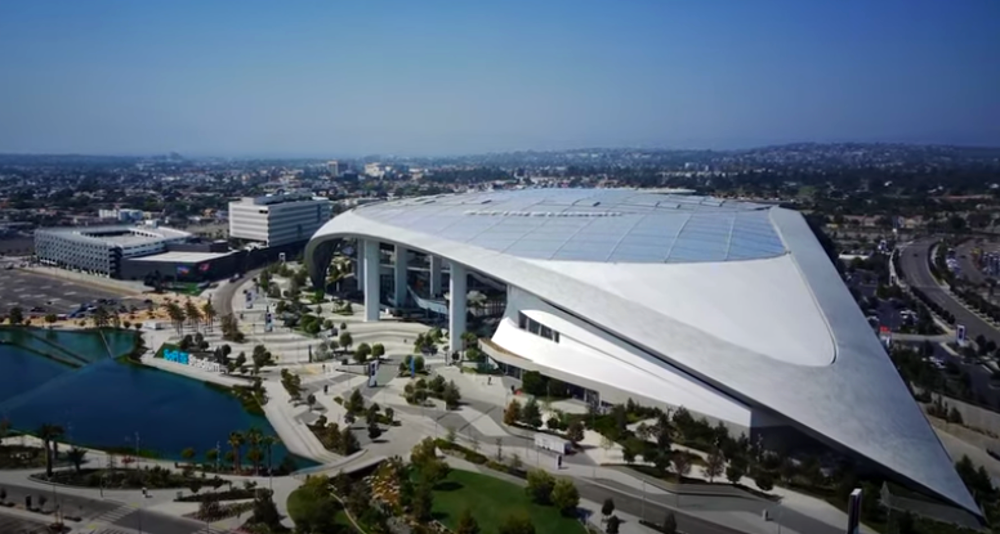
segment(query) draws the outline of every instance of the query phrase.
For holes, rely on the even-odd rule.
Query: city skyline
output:
[[[9,52],[3,62],[7,76],[0,97],[0,153],[144,155],[175,151],[187,156],[270,157],[356,157],[374,153],[416,156],[602,147],[736,149],[799,142],[894,142],[924,144],[1000,145],[1000,72],[1000,39],[989,25],[1000,12],[994,2],[973,1],[956,4],[895,1],[806,5],[790,2],[743,4],[549,2],[542,7],[519,2],[472,6],[439,2],[387,6],[273,5],[251,2],[133,4],[101,1],[80,5],[69,2],[13,3],[0,8],[0,44]]]

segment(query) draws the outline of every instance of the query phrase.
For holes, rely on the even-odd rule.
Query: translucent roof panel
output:
[[[769,206],[721,199],[647,191],[614,189],[527,189],[415,198],[370,204],[355,209],[358,214],[372,220],[519,257],[548,260],[634,263],[718,262],[767,258],[785,254],[787,250],[771,222]]]

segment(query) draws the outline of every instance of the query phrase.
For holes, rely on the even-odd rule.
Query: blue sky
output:
[[[193,155],[352,156],[377,153],[409,155],[606,146],[730,148],[799,141],[887,141],[1000,145],[1000,3],[996,0],[805,0],[433,1],[207,1],[2,0],[0,10],[0,152],[142,154],[176,151]]]

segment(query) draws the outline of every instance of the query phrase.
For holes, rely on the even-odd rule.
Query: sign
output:
[[[189,355],[187,352],[183,352],[179,350],[171,349],[165,349],[163,352],[163,356],[164,360],[173,362],[185,365],[189,365]]]
[[[273,329],[273,315],[269,310],[265,314],[265,332],[271,332]]]
[[[860,530],[859,527],[862,501],[862,489],[856,487],[849,496],[848,523],[846,534],[860,534]]]
[[[960,345],[964,345],[966,341],[966,327],[963,325],[957,325],[956,330],[956,342]]]

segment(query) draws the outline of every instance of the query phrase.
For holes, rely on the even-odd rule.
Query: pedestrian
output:
[[[557,455],[557,469],[560,470],[562,469],[563,458],[562,454],[558,454],[560,455]]]
[[[491,385],[491,381],[492,377],[490,376],[488,376],[488,380],[487,385]]]

